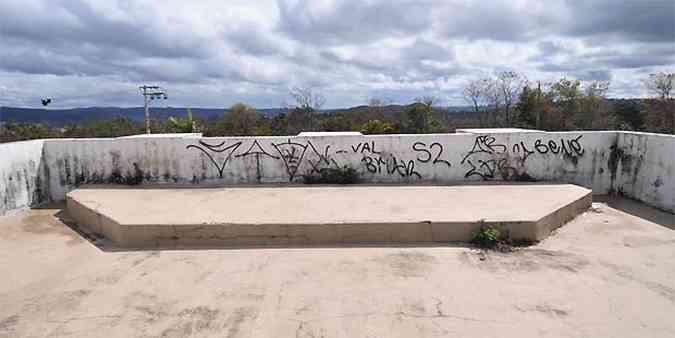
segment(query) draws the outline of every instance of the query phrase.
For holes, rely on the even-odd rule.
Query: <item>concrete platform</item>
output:
[[[591,203],[591,191],[574,185],[520,185],[426,186],[273,187],[174,189],[88,188],[71,191],[67,197],[68,212],[80,225],[108,238],[121,247],[141,248],[158,247],[293,245],[327,245],[365,243],[423,243],[465,241],[482,225],[495,225],[508,232],[513,239],[542,240],[553,230],[587,209]]]

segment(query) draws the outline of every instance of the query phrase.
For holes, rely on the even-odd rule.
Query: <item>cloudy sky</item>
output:
[[[545,1],[495,0],[490,1],[444,0],[242,0],[149,0],[0,0],[0,106],[37,106],[41,96],[55,97],[53,107],[100,106],[139,106],[143,103],[136,87],[141,84],[158,84],[167,87],[170,97],[162,106],[225,107],[242,100],[258,107],[278,107],[288,96],[289,87],[310,85],[325,93],[327,108],[359,105],[374,97],[405,103],[420,95],[436,95],[447,105],[462,105],[461,89],[468,80],[508,69],[524,73],[529,79],[551,81],[564,75],[584,80],[611,80],[610,97],[631,97],[645,95],[640,79],[655,71],[675,71],[675,2],[671,0],[549,0]]]

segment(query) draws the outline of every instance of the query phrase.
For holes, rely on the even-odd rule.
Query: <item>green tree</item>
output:
[[[579,116],[580,100],[582,96],[581,87],[581,82],[577,80],[573,80],[563,77],[558,82],[554,83],[551,89],[554,101],[558,109],[558,128],[564,130],[577,130],[580,123]]]
[[[610,85],[609,81],[592,81],[585,84],[583,94],[580,103],[580,112],[582,124],[579,126],[584,129],[603,130],[609,129],[615,124],[615,118],[616,118],[610,110],[610,106],[606,97]]]
[[[514,126],[525,128],[537,128],[538,98],[536,90],[526,86],[523,89],[515,106]]]
[[[417,102],[409,106],[409,107],[404,113],[404,117],[402,120],[403,131],[407,133],[432,133],[438,131],[440,128],[440,124],[434,116],[431,102]]]
[[[85,126],[86,134],[81,137],[116,137],[134,135],[143,133],[144,129],[141,123],[137,123],[126,117],[116,117],[116,118],[105,120],[93,121]]]
[[[388,134],[396,132],[394,127],[391,123],[378,119],[374,119],[376,120],[371,120],[362,125],[360,131],[364,134]]]
[[[240,102],[233,105],[230,109],[225,111],[224,116],[224,130],[227,135],[254,135],[257,124],[261,119],[263,117],[253,107],[241,102]]]
[[[0,134],[0,142],[12,142],[26,140],[52,138],[59,137],[59,133],[45,125],[38,123],[10,123],[5,124]]]
[[[349,116],[341,111],[336,113],[326,114],[320,117],[319,122],[320,130],[325,131],[348,131],[352,130],[352,122]]]
[[[552,93],[546,92],[542,88],[541,82],[538,82],[536,87],[532,87],[527,84],[521,91],[514,109],[513,125],[522,128],[527,128],[546,129],[547,125],[546,121],[550,116],[554,109]]]
[[[288,115],[284,113],[281,113],[271,118],[270,127],[272,134],[270,135],[289,135],[288,128]]]
[[[642,100],[638,99],[619,99],[611,101],[611,109],[615,117],[614,124],[610,126],[611,129],[624,130],[642,130],[644,122],[640,109]]]
[[[315,117],[312,109],[308,108],[304,108],[296,107],[290,111],[287,117],[287,129],[289,134],[296,134],[303,131],[310,131],[314,129],[315,121],[314,123]]]

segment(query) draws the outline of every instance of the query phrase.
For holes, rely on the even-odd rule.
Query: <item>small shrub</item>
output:
[[[482,225],[472,236],[470,242],[475,245],[479,247],[486,248],[494,248],[503,241],[503,237],[501,231],[495,227]]]
[[[305,184],[353,184],[358,182],[358,174],[356,170],[349,167],[345,166],[341,168],[323,168],[318,170],[307,175],[303,175],[303,180]]]

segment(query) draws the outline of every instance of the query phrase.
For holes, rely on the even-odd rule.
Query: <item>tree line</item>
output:
[[[509,71],[467,82],[463,89],[463,97],[472,108],[462,112],[450,111],[439,106],[439,99],[432,96],[419,97],[407,105],[392,105],[387,100],[374,98],[365,105],[338,111],[322,112],[326,97],[313,87],[296,87],[291,90],[285,112],[274,116],[265,116],[250,105],[240,102],[225,110],[221,117],[208,119],[194,119],[189,109],[184,117],[172,117],[166,120],[151,120],[152,133],[202,132],[205,136],[294,135],[302,131],[357,131],[367,134],[410,133],[436,133],[453,132],[457,128],[490,128],[513,127],[554,131],[577,130],[628,130],[675,134],[675,104],[673,96],[673,84],[675,77],[673,73],[655,73],[643,80],[644,87],[651,95],[645,99],[607,99],[610,81],[581,81],[564,77],[554,82],[530,81],[521,74]],[[124,117],[113,118],[57,128],[35,123],[4,123],[0,129],[0,142],[6,142],[42,138],[116,137],[145,133],[144,123]]]
[[[486,127],[519,127],[553,131],[576,130],[628,130],[675,134],[675,106],[673,98],[673,84],[675,77],[673,73],[655,73],[642,80],[651,97],[644,99],[608,99],[606,95],[610,87],[610,81],[581,81],[564,77],[554,82],[530,81],[520,74],[513,72],[503,72],[495,76],[471,81],[465,87],[463,93],[465,100],[471,104],[479,126]]]

